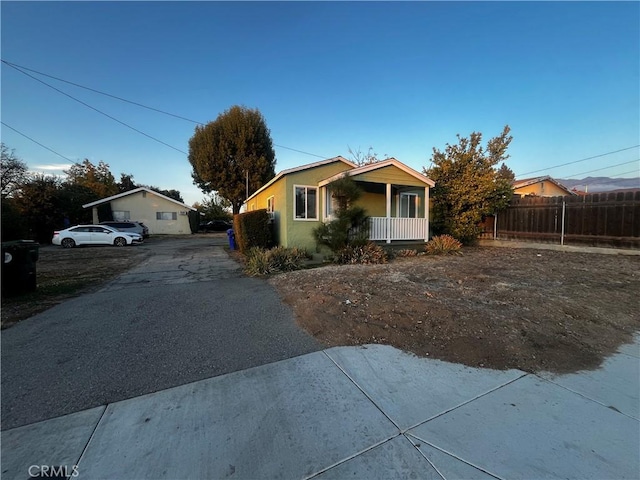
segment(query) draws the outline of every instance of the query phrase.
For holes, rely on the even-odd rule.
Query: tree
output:
[[[247,191],[254,192],[275,176],[275,154],[270,133],[263,116],[257,109],[249,109],[245,107],[234,106],[218,116],[216,120],[203,126],[197,126],[194,134],[189,143],[189,161],[193,169],[192,176],[194,183],[206,193],[216,191],[223,197],[231,202],[234,215],[238,213],[243,202],[247,197]]]
[[[15,197],[15,205],[18,212],[24,219],[29,231],[29,237],[42,243],[47,243],[51,241],[53,231],[57,228],[62,228],[63,214],[60,205],[60,195],[61,181],[53,175],[34,174],[28,181],[24,183]]]
[[[14,150],[10,150],[4,143],[0,143],[0,181],[2,198],[12,195],[28,177],[28,173],[27,164],[17,157]]]
[[[470,243],[476,240],[482,229],[479,225],[483,218],[505,208],[509,203],[513,192],[508,167],[497,169],[498,163],[505,161],[509,156],[506,152],[512,138],[509,134],[510,128],[507,124],[500,135],[489,140],[485,149],[481,144],[482,134],[474,131],[468,138],[457,135],[458,145],[447,145],[443,153],[434,147],[431,161],[433,165],[430,169],[423,169],[425,174],[435,181],[433,192],[433,229],[436,234],[447,233],[465,243]]]
[[[384,158],[378,158],[378,154],[374,152],[373,147],[369,147],[368,151],[364,154],[359,147],[357,151],[352,150],[351,147],[348,147],[348,151],[352,161],[359,166],[367,165],[379,162],[388,159],[388,157],[385,153]]]
[[[193,205],[199,212],[204,214],[202,219],[206,221],[215,220],[229,220],[231,216],[230,211],[231,203],[227,200],[214,193],[207,198],[205,198],[199,203]]]
[[[86,187],[93,191],[100,198],[108,197],[119,193],[119,189],[114,177],[109,168],[109,165],[101,161],[95,167],[87,158],[81,163],[75,163],[69,169],[63,172],[67,175],[67,182],[72,184],[79,185]]]
[[[133,174],[128,174],[120,173],[120,180],[117,184],[117,186],[119,193],[123,193],[137,188],[137,187],[133,179]]]
[[[369,219],[364,208],[354,204],[362,195],[362,190],[350,176],[345,175],[330,183],[327,189],[335,202],[334,219],[323,223],[312,231],[317,244],[329,247],[334,253],[348,246],[360,246],[367,243],[369,234]]]

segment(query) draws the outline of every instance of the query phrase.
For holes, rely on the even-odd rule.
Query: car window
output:
[[[90,227],[76,227],[69,230],[72,232],[78,233],[85,232],[89,232],[91,231]]]

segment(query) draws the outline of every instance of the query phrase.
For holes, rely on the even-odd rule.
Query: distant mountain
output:
[[[559,182],[571,190],[574,188],[581,191],[587,190],[588,193],[593,193],[610,191],[624,189],[640,189],[640,177],[630,178],[591,177],[587,177],[582,179],[555,179]]]

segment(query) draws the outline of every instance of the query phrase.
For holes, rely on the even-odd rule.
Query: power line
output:
[[[626,165],[640,161],[640,159],[630,161],[621,163],[602,168],[576,174],[568,175],[567,178],[576,177],[587,174],[600,171],[607,170],[611,168],[617,167],[619,166]]]
[[[55,87],[12,65],[7,63],[12,68],[37,81],[85,106],[125,126],[130,129],[151,139],[183,154],[188,155],[188,153],[181,150],[146,133],[114,117],[90,105]]]
[[[131,104],[147,109],[170,116],[196,124],[202,124],[202,123],[194,120],[162,110],[152,107],[114,95],[89,87],[85,86],[54,76],[26,67],[9,62],[5,60],[1,60],[2,62],[11,67],[18,68],[32,72],[53,79],[84,89]]]
[[[601,154],[586,158],[558,165],[524,173],[517,175],[520,177],[534,173],[536,173],[553,169],[582,162],[588,160],[598,158],[616,153],[617,153],[635,148],[640,147],[640,145],[633,145],[635,146],[627,147],[622,149]]]
[[[51,152],[72,163],[76,163],[76,162],[61,154],[48,147],[37,141],[25,134],[19,131],[13,127],[7,124],[3,121],[0,121],[1,124],[33,142]]]
[[[25,74],[24,70],[28,71],[87,90],[143,108],[179,119],[198,125],[204,125],[207,123],[198,121],[179,115],[146,105],[111,94],[89,87],[42,72],[26,67],[4,60],[0,60],[3,63]],[[312,153],[273,143],[274,146],[323,159],[328,157]],[[39,81],[38,79],[29,75],[33,78]],[[55,88],[45,83],[45,85]],[[67,94],[58,90],[60,93]],[[179,150],[182,153],[186,153]]]
[[[610,175],[610,177],[616,177],[620,176],[635,173],[633,174],[638,174],[638,170],[633,170],[635,171],[630,171],[617,174],[613,175]]]

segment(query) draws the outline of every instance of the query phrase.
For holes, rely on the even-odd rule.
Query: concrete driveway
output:
[[[2,333],[2,426],[3,430],[113,402],[319,350],[322,346],[296,326],[291,311],[282,304],[274,290],[264,281],[244,276],[237,263],[230,259],[223,248],[227,241],[226,235],[214,234],[153,240],[138,248],[149,249],[152,254],[148,260],[106,285],[99,291],[70,300],[20,323]]]

